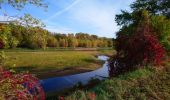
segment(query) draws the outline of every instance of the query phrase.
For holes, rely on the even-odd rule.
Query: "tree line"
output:
[[[11,23],[9,24],[0,24],[0,48],[4,49],[20,47],[21,48],[28,48],[32,49],[41,48],[45,49],[48,47],[70,47],[74,48],[79,47],[91,48],[104,47],[112,47],[113,45],[113,39],[111,38],[99,37],[96,35],[90,35],[86,33],[81,33],[72,34],[74,33],[68,34],[52,33],[47,30],[44,29],[39,27],[26,27],[19,25],[15,25]]]

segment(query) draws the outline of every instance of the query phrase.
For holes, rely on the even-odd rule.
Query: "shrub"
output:
[[[7,100],[37,100],[43,100],[45,99],[45,95],[43,90],[40,84],[38,79],[31,75],[27,73],[16,74],[12,74],[12,73],[8,71],[3,70],[1,71],[0,72],[0,99]]]
[[[162,59],[164,56],[165,51],[164,49],[157,38],[154,34],[154,32],[149,24],[148,20],[143,20],[139,25],[136,30],[132,35],[128,36],[124,34],[118,33],[121,34],[117,37],[116,44],[117,55],[111,59],[110,64],[110,73],[113,74],[117,74],[128,71],[133,70],[134,70],[148,64],[154,64],[158,65],[160,64]]]

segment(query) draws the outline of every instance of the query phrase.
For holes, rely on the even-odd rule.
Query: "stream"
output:
[[[103,56],[98,56],[99,61],[100,60],[105,61],[105,62],[102,67],[96,70],[89,72],[88,72],[77,74],[64,76],[51,78],[40,80],[41,83],[43,88],[46,93],[51,92],[59,91],[69,88],[71,88],[77,84],[81,82],[84,85],[86,85],[89,81],[90,80],[95,78],[96,80],[96,78],[100,80],[102,80],[108,77],[109,76],[108,71],[108,61],[106,61],[110,58],[106,56],[101,55]]]

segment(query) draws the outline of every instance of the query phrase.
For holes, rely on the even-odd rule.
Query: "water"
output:
[[[84,85],[88,83],[88,81],[92,79],[92,78],[96,78],[102,80],[104,78],[109,76],[108,73],[108,61],[107,63],[108,57],[106,56],[98,56],[98,59],[104,61],[105,61],[105,62],[102,67],[96,70],[89,72],[82,73],[78,74],[70,75],[59,77],[45,79],[40,81],[42,85],[44,90],[46,93],[50,92],[59,91],[64,89],[73,87],[74,86],[78,83],[80,82]]]

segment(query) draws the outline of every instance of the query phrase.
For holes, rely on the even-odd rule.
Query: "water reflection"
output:
[[[102,67],[103,68],[100,68],[96,70],[89,72],[87,72],[79,74],[65,76],[52,78],[46,79],[40,81],[46,93],[51,92],[58,91],[68,88],[70,88],[76,85],[76,84],[81,82],[84,85],[88,83],[92,78],[96,78],[100,80],[102,80],[107,77],[109,76],[108,71],[108,61],[106,60],[110,59],[106,56],[98,56],[98,59],[101,60],[105,61],[105,62]]]

